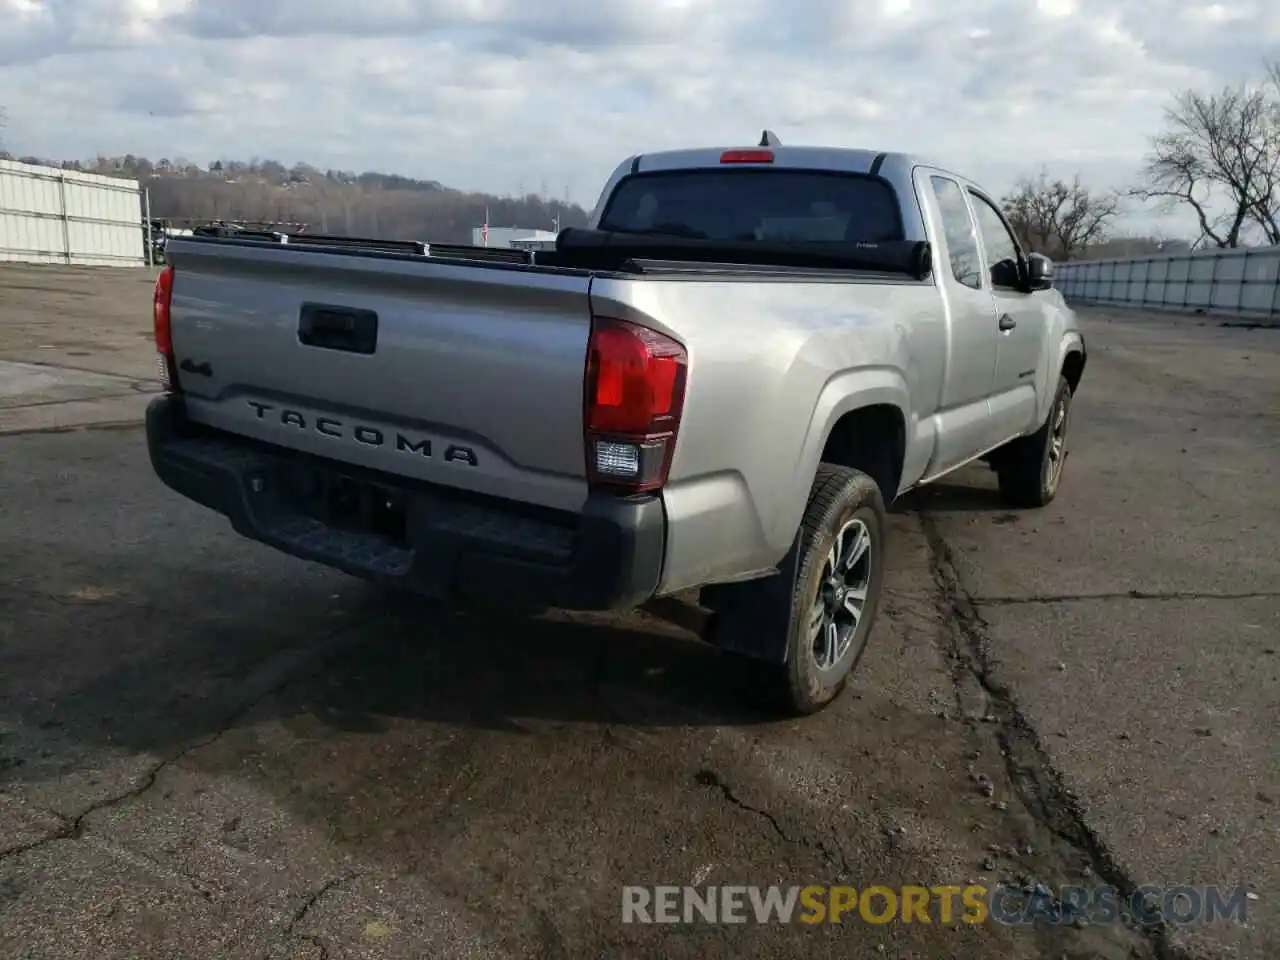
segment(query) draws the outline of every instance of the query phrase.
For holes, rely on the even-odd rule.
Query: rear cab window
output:
[[[666,171],[631,175],[617,185],[604,210],[598,228],[607,231],[662,234],[709,240],[823,242],[887,242],[904,240],[899,203],[891,186],[879,178],[846,173],[775,168],[730,169],[710,168]]]

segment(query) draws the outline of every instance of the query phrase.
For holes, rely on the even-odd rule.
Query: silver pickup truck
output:
[[[584,610],[625,609],[698,588],[708,638],[729,652],[788,713],[814,712],[835,698],[864,651],[883,589],[887,503],[974,460],[989,464],[1010,503],[1034,508],[1053,500],[1061,479],[1070,404],[1085,367],[1085,343],[1043,257],[1024,252],[991,197],[966,178],[898,153],[782,146],[767,131],[759,146],[662,152],[629,157],[609,179],[586,228],[565,230],[548,253],[273,234],[172,239],[155,291],[155,337],[166,388],[146,413],[149,452],[156,473],[173,490],[227,516],[239,533],[293,555],[447,601],[473,599]]]

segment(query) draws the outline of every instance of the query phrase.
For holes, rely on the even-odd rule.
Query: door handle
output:
[[[1016,321],[1008,314],[1000,315],[999,322],[999,331],[1006,332],[1015,328],[1016,326]]]

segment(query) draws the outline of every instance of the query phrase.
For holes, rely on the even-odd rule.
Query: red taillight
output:
[[[174,267],[168,264],[160,273],[155,281],[153,297],[153,319],[154,337],[162,383],[166,391],[175,392],[179,389],[177,378],[171,327],[171,306],[174,276]]]
[[[720,158],[720,163],[724,164],[737,163],[774,163],[774,154],[771,150],[751,149],[736,149],[725,151]]]
[[[586,402],[585,419],[588,473],[591,483],[635,493],[663,487],[668,474],[683,405],[688,356],[683,346],[671,338],[644,327],[614,319],[596,318],[593,322],[587,360],[585,391]]]

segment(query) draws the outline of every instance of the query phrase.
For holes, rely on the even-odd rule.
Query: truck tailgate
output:
[[[175,270],[171,317],[178,376],[191,421],[300,451],[398,475],[559,509],[577,510],[586,496],[583,432],[583,374],[590,330],[589,273],[259,246],[176,241],[167,255]]]

